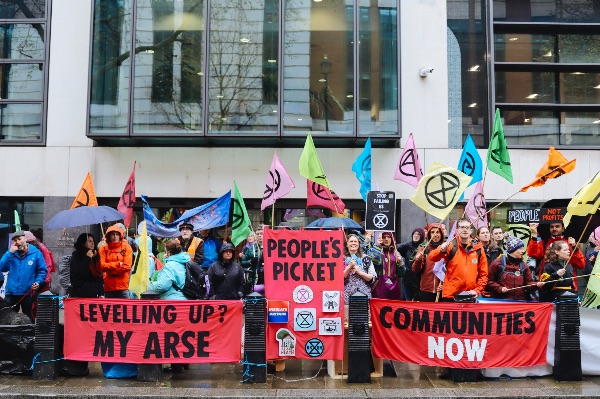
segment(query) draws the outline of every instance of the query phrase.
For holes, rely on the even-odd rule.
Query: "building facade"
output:
[[[373,142],[372,187],[396,192],[398,239],[407,239],[413,228],[431,221],[408,200],[415,189],[392,178],[407,137],[412,131],[424,170],[435,160],[456,167],[466,134],[470,134],[485,158],[495,107],[501,110],[515,178],[514,185],[491,173],[486,174],[485,191],[488,203],[500,203],[530,181],[545,162],[549,145],[559,148],[568,159],[577,158],[577,167],[570,175],[515,196],[492,215],[500,222],[507,207],[536,207],[552,198],[570,198],[600,166],[600,57],[600,1],[594,0],[169,0],[0,0],[1,57],[2,77],[0,155],[3,168],[0,187],[0,237],[4,243],[15,222],[15,214],[33,230],[60,210],[68,208],[90,170],[100,203],[115,206],[136,160],[136,194],[147,195],[159,218],[169,208],[189,209],[223,195],[237,182],[254,222],[306,224],[313,218],[306,210],[306,182],[298,172],[298,161],[307,133],[313,136],[321,161],[334,190],[347,203],[351,216],[360,220],[365,208],[351,166],[369,137]],[[276,203],[275,212],[259,211],[266,178],[275,150],[297,187]],[[74,232],[46,231],[45,243],[58,254],[69,252]],[[141,219],[141,202],[136,203],[137,222]],[[424,77],[422,69],[433,69]]]

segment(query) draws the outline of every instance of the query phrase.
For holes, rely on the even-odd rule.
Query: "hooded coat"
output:
[[[129,282],[133,256],[133,252],[131,247],[123,238],[123,234],[120,228],[115,225],[108,228],[105,235],[105,240],[107,244],[99,248],[100,259],[103,271],[104,279],[104,292],[128,290]],[[115,230],[120,236],[120,241],[116,242],[109,242],[108,235]]]
[[[180,253],[172,255],[166,258],[164,266],[158,273],[155,281],[151,281],[149,288],[160,295],[160,299],[179,300],[183,300],[187,299],[183,293],[172,286],[175,284],[182,290],[184,286],[186,277],[186,269],[185,264],[190,261],[191,257],[187,252],[180,252]]]
[[[235,252],[235,248],[229,243],[223,244],[219,253],[218,260],[209,267],[208,273],[210,284],[210,291],[209,298],[213,299],[232,300],[241,299],[245,283],[244,272],[240,265],[232,259],[224,263],[223,256],[224,251],[231,251]]]

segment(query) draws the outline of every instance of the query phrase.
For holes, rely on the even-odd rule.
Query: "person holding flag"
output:
[[[571,255],[571,247],[566,241],[555,241],[547,249],[544,259],[544,267],[540,279],[541,290],[540,291],[540,301],[545,302],[552,302],[562,293],[568,291],[575,293],[577,289],[574,269],[573,260],[579,258],[575,254]],[[584,256],[580,253],[581,259]]]
[[[428,255],[433,250],[443,243],[445,239],[444,233],[442,227],[443,225],[439,223],[433,223],[428,226],[427,235],[427,241],[421,244],[421,246],[417,249],[414,260],[412,264],[412,271],[420,280],[418,300],[428,302],[436,302],[438,298],[438,294],[442,291],[443,283],[433,272],[435,264]]]
[[[404,275],[406,270],[402,256],[398,253],[392,232],[383,232],[381,236],[381,243],[373,247],[370,254],[377,273],[377,280],[373,292],[373,298],[390,299],[401,299],[401,279]]]

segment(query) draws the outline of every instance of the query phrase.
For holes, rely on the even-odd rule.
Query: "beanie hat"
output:
[[[507,239],[506,244],[506,250],[509,254],[515,251],[520,248],[524,247],[524,244],[522,240],[516,237],[512,236],[511,236]]]

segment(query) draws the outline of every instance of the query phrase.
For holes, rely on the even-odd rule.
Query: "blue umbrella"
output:
[[[61,211],[49,220],[45,225],[45,229],[54,229],[74,227],[96,224],[124,219],[125,216],[120,212],[108,206],[82,206],[80,207]]]
[[[309,224],[307,227],[335,228],[340,228],[358,230],[362,230],[363,228],[360,224],[350,218],[330,217],[328,218],[324,218],[318,219]]]

